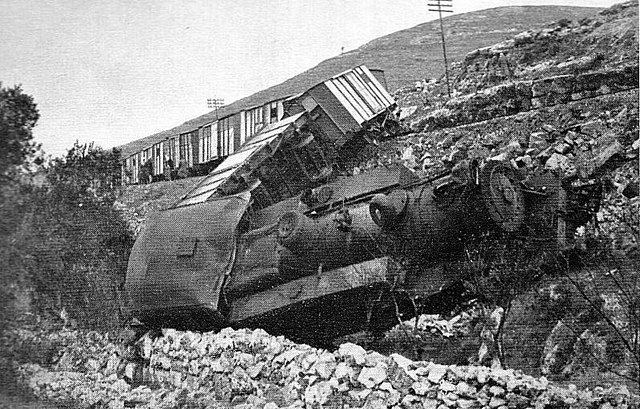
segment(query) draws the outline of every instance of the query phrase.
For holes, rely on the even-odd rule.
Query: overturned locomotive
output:
[[[461,163],[450,171],[430,178],[420,178],[404,167],[382,168],[352,176],[341,175],[340,163],[345,163],[371,136],[392,131],[394,100],[366,67],[358,67],[326,81],[297,96],[288,107],[289,117],[262,130],[176,203],[149,219],[131,251],[126,283],[133,313],[148,326],[207,329],[225,327],[258,327],[315,343],[362,329],[363,325],[389,326],[396,318],[399,297],[412,299],[436,294],[461,279],[461,271],[447,267],[446,260],[456,259],[467,238],[492,230],[538,236],[542,240],[562,242],[586,217],[578,212],[566,212],[570,198],[557,177],[550,173],[520,174],[503,162]],[[425,268],[407,271],[398,260],[419,259]]]

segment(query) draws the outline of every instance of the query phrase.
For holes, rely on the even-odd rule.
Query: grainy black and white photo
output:
[[[36,409],[375,408],[420,409],[628,409],[640,407],[640,184],[638,0],[327,0],[78,1],[0,0],[0,408]]]

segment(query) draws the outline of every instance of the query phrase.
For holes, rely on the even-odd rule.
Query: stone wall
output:
[[[418,130],[427,131],[473,123],[503,116],[512,115],[517,113],[600,96],[638,88],[638,65],[621,67],[612,70],[582,73],[574,75],[562,75],[549,77],[531,81],[519,81],[500,84],[473,94],[468,94],[453,98],[446,103],[442,109],[433,111],[416,123]]]

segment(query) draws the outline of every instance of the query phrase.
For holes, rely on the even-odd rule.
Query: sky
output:
[[[4,87],[21,84],[24,92],[33,96],[41,115],[33,134],[48,155],[61,156],[77,141],[109,148],[168,129],[210,111],[205,101],[209,98],[222,98],[229,103],[281,82],[331,57],[356,48],[378,37],[434,19],[438,14],[427,11],[427,0],[273,0],[266,2],[251,0],[111,0],[107,1],[65,0],[0,0],[0,81]],[[608,7],[620,0],[454,0],[454,14],[507,5],[566,5]]]

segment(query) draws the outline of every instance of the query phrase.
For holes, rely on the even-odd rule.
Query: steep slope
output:
[[[492,157],[510,161],[514,168],[560,172],[566,185],[579,186],[597,179],[604,183],[603,198],[596,219],[576,240],[573,254],[582,264],[570,272],[559,268],[515,300],[505,321],[503,344],[507,365],[555,379],[591,386],[625,381],[637,390],[638,354],[621,345],[635,337],[628,332],[640,327],[634,302],[623,299],[629,293],[629,300],[638,299],[640,273],[637,269],[640,251],[640,227],[638,108],[638,1],[631,1],[610,8],[590,18],[571,23],[561,20],[540,30],[528,30],[498,44],[472,51],[456,64],[454,98],[445,97],[443,81],[405,87],[396,93],[405,112],[411,112],[405,121],[412,132],[374,148],[359,164],[357,172],[400,162],[420,173],[436,173],[465,159],[484,159]],[[408,354],[436,350],[441,363],[446,357],[468,359],[469,343],[477,342],[471,348],[471,355],[479,349],[480,337],[476,334],[456,340],[431,339],[410,343]],[[605,305],[600,309],[593,304],[594,300]],[[391,343],[397,353],[398,341]],[[619,328],[610,322],[622,323]]]

